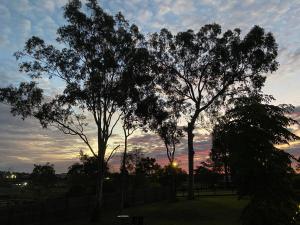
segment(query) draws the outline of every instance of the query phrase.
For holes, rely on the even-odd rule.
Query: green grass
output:
[[[139,215],[144,216],[145,222],[146,225],[193,225],[197,224],[206,225],[232,225],[239,224],[239,216],[243,207],[245,204],[245,202],[239,201],[234,197],[211,197],[209,198],[202,198],[197,200],[191,201],[184,200],[174,203],[159,203],[128,209],[127,213],[130,215]]]
[[[199,224],[204,225],[239,225],[239,217],[243,208],[246,204],[246,200],[237,200],[237,198],[232,196],[226,196],[222,197],[203,197],[194,201],[181,200],[175,203],[163,202],[130,208],[125,210],[122,214],[127,214],[131,216],[144,216],[144,225],[195,225]],[[103,221],[98,224],[105,225],[112,225],[119,224],[116,219],[117,213],[110,212],[104,214]],[[74,222],[67,225],[86,225],[89,223],[82,222],[74,223]]]

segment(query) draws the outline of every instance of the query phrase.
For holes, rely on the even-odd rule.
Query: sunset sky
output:
[[[280,66],[277,72],[269,75],[264,89],[265,93],[273,95],[276,99],[275,104],[285,103],[292,104],[297,108],[293,116],[300,121],[300,16],[300,0],[186,0],[101,0],[101,5],[106,11],[114,14],[121,11],[130,22],[137,24],[145,34],[157,31],[164,27],[176,32],[191,29],[197,30],[202,26],[208,23],[219,23],[224,31],[228,29],[241,28],[243,35],[255,25],[259,25],[273,33],[279,45],[279,55],[278,59]],[[53,129],[43,130],[37,121],[30,119],[23,121],[10,115],[8,106],[0,104],[0,170],[31,171],[34,163],[42,163],[49,162],[55,164],[56,172],[65,172],[72,163],[78,160],[78,153],[80,149],[88,151],[79,139],[62,134]],[[15,85],[27,79],[26,75],[18,72],[18,64],[13,56],[14,52],[22,49],[26,40],[33,35],[41,37],[48,43],[55,44],[56,32],[57,28],[65,23],[62,7],[68,0],[0,0],[0,88],[11,84]],[[147,156],[156,157],[162,164],[166,158],[163,144],[156,135],[138,131],[129,140],[131,146],[143,147]],[[198,128],[195,139],[195,166],[199,165],[200,161],[205,159],[210,149],[210,137],[209,132]],[[59,92],[63,87],[51,80],[43,79],[39,82],[49,95]],[[180,165],[185,167],[187,159],[187,144],[185,138],[178,147],[177,159]],[[295,142],[287,146],[280,146],[296,156],[300,155],[300,142]],[[110,148],[122,143],[121,131],[118,127],[110,144]],[[94,143],[95,130],[93,126],[88,130],[89,136]],[[114,168],[118,167],[119,159],[117,155],[112,161]],[[291,128],[296,134],[300,135],[300,126],[295,126]]]

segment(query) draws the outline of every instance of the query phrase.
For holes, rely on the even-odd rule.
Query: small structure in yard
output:
[[[117,216],[118,222],[118,224],[123,225],[130,225],[129,220],[130,219],[129,215],[119,215]]]
[[[143,222],[144,220],[142,216],[135,216],[131,217],[131,221],[129,215],[119,215],[117,216],[118,222],[118,224],[123,225],[143,225]]]

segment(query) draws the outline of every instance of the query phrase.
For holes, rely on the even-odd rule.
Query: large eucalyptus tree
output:
[[[220,25],[215,24],[204,25],[198,32],[190,30],[173,34],[166,29],[162,29],[159,33],[154,33],[149,40],[150,50],[153,55],[156,59],[156,67],[153,71],[156,76],[162,95],[171,101],[180,103],[182,112],[185,117],[186,121],[185,125],[188,138],[189,191],[189,198],[193,199],[194,167],[194,131],[197,126],[197,121],[201,115],[216,111],[225,101],[228,96],[240,95],[254,91],[259,91],[263,85],[265,80],[264,73],[276,71],[278,63],[276,62],[277,50],[277,45],[273,36],[271,33],[266,33],[262,28],[255,26],[242,38],[240,29],[228,30],[222,34]]]
[[[76,135],[83,141],[98,161],[98,179],[96,209],[101,208],[103,182],[105,162],[105,155],[107,151],[108,143],[118,122],[121,118],[123,103],[131,96],[140,97],[141,102],[143,97],[142,91],[151,80],[146,77],[148,66],[148,56],[143,37],[139,31],[137,26],[129,24],[120,13],[114,16],[107,14],[98,4],[96,0],[88,0],[84,7],[79,0],[71,0],[64,8],[64,17],[68,23],[57,30],[57,47],[46,43],[38,37],[34,36],[27,41],[23,51],[15,53],[16,57],[20,62],[20,71],[27,73],[32,81],[21,83],[19,87],[12,86],[0,89],[0,101],[11,105],[11,112],[15,115],[20,115],[24,119],[28,117],[33,117],[38,119],[43,127],[54,126],[65,134]],[[64,86],[63,90],[55,96],[48,96],[38,85],[39,79],[52,79],[56,82],[62,82]],[[97,129],[97,148],[93,147],[85,131],[89,124],[93,123]],[[134,94],[123,94],[133,92]]]

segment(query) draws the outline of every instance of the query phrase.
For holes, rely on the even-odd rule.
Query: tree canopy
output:
[[[54,165],[49,163],[47,163],[43,165],[39,165],[35,164],[32,172],[30,176],[31,181],[33,185],[41,186],[41,187],[45,188],[49,188],[49,187],[54,185],[56,180],[55,170],[54,169]]]
[[[88,0],[84,8],[79,0],[71,0],[64,6],[64,16],[66,20],[66,24],[57,30],[57,46],[47,44],[41,38],[34,36],[27,41],[23,50],[15,53],[16,58],[20,61],[20,71],[27,73],[32,81],[21,83],[19,87],[0,88],[0,101],[11,105],[11,112],[15,115],[19,115],[24,119],[28,117],[33,117],[38,119],[43,127],[54,126],[64,133],[70,135],[77,135],[86,145],[98,161],[98,174],[99,178],[98,191],[99,206],[101,204],[103,179],[105,168],[105,156],[109,140],[118,122],[122,116],[122,111],[128,103],[141,103],[148,98],[152,80],[149,76],[149,54],[142,35],[136,25],[130,25],[121,13],[111,16],[100,7],[96,0]],[[41,89],[38,83],[39,79],[53,79],[54,83],[58,81],[64,83],[63,90],[54,96],[50,96]],[[94,148],[86,132],[87,126],[92,123],[96,126],[98,147]]]
[[[242,216],[243,224],[255,225],[264,224],[295,224],[295,218],[298,211],[298,205],[295,199],[291,183],[291,176],[294,172],[291,166],[292,156],[286,152],[276,146],[280,144],[285,144],[300,138],[289,130],[290,126],[298,122],[286,115],[292,112],[293,107],[289,105],[282,105],[276,106],[269,104],[270,97],[254,96],[250,98],[241,98],[235,101],[235,107],[227,112],[218,125],[214,128],[213,139],[212,158],[217,161],[219,160],[225,165],[223,160],[226,159],[226,166],[229,166],[232,178],[237,187],[239,197],[250,196],[250,203],[245,208]]]
[[[156,60],[156,66],[153,71],[156,75],[157,82],[160,86],[159,90],[171,104],[179,106],[181,110],[181,114],[186,118],[186,129],[188,136],[189,180],[189,197],[193,199],[193,173],[194,151],[193,140],[194,136],[193,132],[200,114],[206,113],[210,116],[220,108],[228,97],[246,95],[252,92],[260,91],[265,81],[265,77],[264,73],[276,71],[278,64],[276,60],[277,54],[277,45],[273,36],[271,33],[266,33],[262,27],[255,26],[242,38],[240,29],[228,30],[222,33],[220,24],[209,24],[203,26],[197,31],[189,30],[173,34],[166,29],[162,29],[159,33],[153,33],[149,41],[150,51]]]

